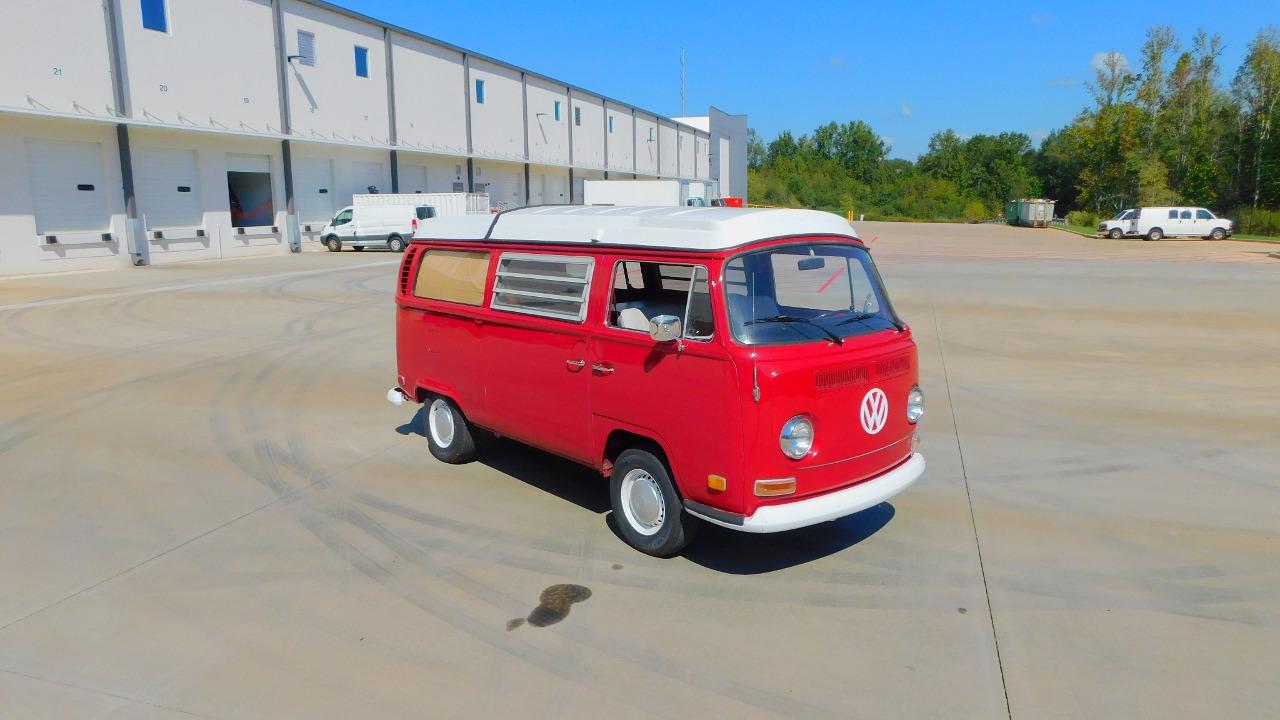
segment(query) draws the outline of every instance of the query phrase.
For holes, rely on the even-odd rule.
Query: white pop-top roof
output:
[[[478,215],[437,218],[420,222],[415,239],[478,240],[621,245],[715,251],[733,248],[763,239],[802,235],[830,235],[858,238],[848,220],[831,213],[809,210],[711,207],[553,206],[540,206],[507,211],[495,216]]]

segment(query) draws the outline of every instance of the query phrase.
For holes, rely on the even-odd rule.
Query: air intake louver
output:
[[[864,365],[823,369],[815,372],[815,389],[819,392],[829,391],[858,386],[867,383],[869,379],[869,367]]]
[[[910,370],[911,364],[910,354],[901,354],[889,358],[885,358],[875,361],[874,366],[876,378],[878,381],[904,374]]]
[[[399,292],[402,294],[409,294],[409,287],[412,267],[420,248],[410,246],[405,253],[401,266],[399,284]]]

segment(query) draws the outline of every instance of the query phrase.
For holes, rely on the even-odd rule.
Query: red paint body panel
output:
[[[427,390],[452,397],[473,423],[595,468],[606,468],[606,444],[611,433],[620,430],[650,438],[663,449],[684,498],[748,517],[761,505],[780,504],[840,489],[872,478],[901,463],[911,453],[914,428],[906,419],[906,397],[918,378],[916,347],[908,328],[847,338],[842,347],[825,341],[763,346],[741,346],[729,331],[721,277],[725,261],[740,253],[798,241],[785,237],[723,252],[694,252],[521,243],[428,241],[426,247],[452,250],[487,251],[491,254],[484,299],[490,298],[498,256],[503,252],[592,256],[595,261],[586,321],[578,323],[412,297],[410,280],[398,290],[397,352],[402,388],[412,398]],[[646,333],[610,327],[605,320],[618,260],[657,261],[707,266],[716,331],[710,342],[684,341],[683,348],[653,342]],[[785,457],[778,446],[783,422],[796,415],[806,415],[815,427],[814,449],[800,461]],[[870,436],[859,423],[860,402],[873,387],[884,391],[889,403],[888,418],[880,432]],[[753,491],[755,479],[796,477],[797,493],[784,498],[758,498]],[[728,479],[724,493],[707,490],[709,473]],[[411,279],[422,252],[409,252],[404,259]],[[848,238],[803,237],[802,241],[851,243]],[[585,360],[579,369],[565,361]],[[597,363],[613,372],[593,370]],[[758,383],[760,400],[752,396]]]

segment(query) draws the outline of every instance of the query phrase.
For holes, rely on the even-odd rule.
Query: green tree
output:
[[[1252,167],[1253,171],[1251,206],[1257,209],[1264,193],[1264,171],[1271,182],[1273,191],[1278,190],[1276,176],[1280,169],[1280,159],[1275,156],[1273,147],[1272,161],[1267,168],[1264,159],[1273,130],[1280,114],[1280,35],[1273,26],[1259,33],[1250,45],[1246,57],[1233,82],[1232,91],[1248,119],[1244,123],[1253,147]],[[1243,150],[1244,132],[1240,143]]]
[[[746,145],[748,166],[749,170],[758,170],[764,165],[766,158],[766,148],[755,128],[749,128],[748,131]]]

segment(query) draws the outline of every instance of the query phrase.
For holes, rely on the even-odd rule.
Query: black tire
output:
[[[476,445],[471,426],[455,403],[450,399],[439,396],[433,396],[428,398],[424,408],[424,430],[427,437],[431,454],[440,461],[451,464],[462,464],[472,461],[476,455]]]
[[[668,557],[679,552],[691,542],[700,524],[699,520],[685,511],[681,497],[675,488],[665,465],[659,458],[644,450],[631,449],[623,452],[615,463],[610,480],[610,495],[615,523],[624,540],[635,549],[655,557]],[[624,502],[624,487],[631,492],[631,500]],[[645,523],[646,518],[654,518],[655,522]],[[645,494],[647,488],[653,495]],[[637,503],[635,498],[646,502]],[[661,504],[655,502],[660,496]]]
[[[1222,240],[1226,237],[1226,233],[1224,229],[1220,228],[1214,228],[1209,237],[1213,240]]]
[[[1108,232],[1108,237],[1112,239],[1120,239],[1122,236],[1122,232],[1120,228],[1113,228]]]
[[[1145,237],[1146,240],[1151,241],[1160,241],[1164,236],[1161,228],[1151,228]]]
[[[399,235],[391,235],[387,241],[387,249],[393,252],[400,253],[405,250],[406,244],[403,238]]]
[[[336,236],[332,235],[325,239],[325,245],[330,252],[340,252],[342,248],[342,241]]]

